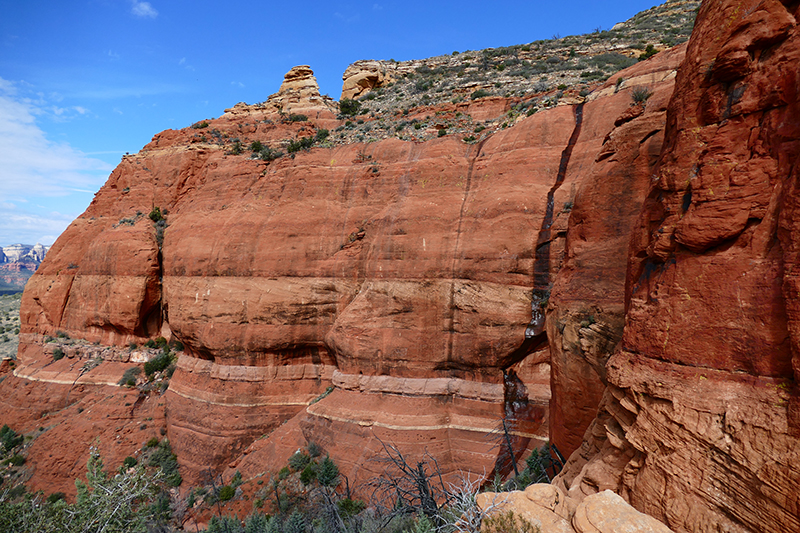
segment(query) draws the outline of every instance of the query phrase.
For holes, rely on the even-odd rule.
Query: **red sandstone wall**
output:
[[[560,481],[574,496],[610,488],[626,496],[635,506],[680,531],[792,531],[800,529],[798,446],[798,404],[797,281],[796,270],[798,159],[800,148],[800,101],[797,94],[800,35],[796,27],[798,2],[704,1],[669,105],[664,148],[639,220],[632,235],[626,293],[626,322],[621,345],[606,366],[608,383],[599,414]]]
[[[180,339],[186,348],[164,398],[167,432],[189,482],[198,480],[202,469],[232,466],[254,475],[285,459],[304,440],[319,440],[354,477],[374,475],[369,457],[378,451],[377,438],[393,440],[411,451],[432,445],[442,452],[444,471],[493,469],[498,453],[486,437],[504,415],[514,420],[520,451],[546,440],[548,415],[564,423],[552,438],[567,451],[591,421],[604,380],[602,364],[620,337],[625,238],[643,196],[663,130],[663,108],[684,50],[678,49],[626,70],[618,87],[614,78],[584,106],[562,105],[525,118],[474,146],[450,136],[420,144],[389,139],[371,144],[318,148],[266,164],[203,141],[194,129],[162,132],[137,155],[125,157],[86,212],[76,220],[54,246],[24,295],[20,361],[14,377],[0,384],[6,415],[31,426],[37,423],[31,413],[69,405],[71,384],[82,366],[75,359],[53,362],[42,337],[60,332],[89,341],[122,346],[162,334]],[[324,111],[309,124],[280,124],[278,115],[258,108],[235,110],[208,125],[247,144],[252,140],[274,142],[338,123]],[[553,359],[553,408],[548,410],[546,345],[525,345],[525,330],[531,320],[532,288],[556,280],[547,314]],[[130,363],[103,364],[80,378],[86,386],[114,383]],[[51,399],[31,398],[30,406],[19,396],[20,382],[35,379],[52,384]],[[156,205],[168,214],[162,247],[148,213]],[[632,108],[631,91],[638,86],[655,91],[645,108]],[[473,102],[467,110],[481,118],[506,108],[489,99],[484,108]],[[502,370],[512,368],[523,378],[509,399]],[[75,446],[53,451],[67,462],[74,460]],[[575,365],[573,356],[591,355],[588,365]],[[330,385],[334,393],[310,405]],[[596,322],[583,328],[588,308]],[[72,483],[72,470],[62,470],[65,482]],[[363,445],[364,455],[351,454]]]

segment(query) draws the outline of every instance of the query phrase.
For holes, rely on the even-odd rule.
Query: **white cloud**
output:
[[[0,240],[18,240],[27,235],[35,233],[51,235],[64,229],[77,213],[65,214],[53,211],[20,210],[13,204],[28,203],[28,199],[63,198],[66,206],[68,200],[74,201],[76,195],[86,196],[86,192],[96,191],[103,183],[111,169],[110,165],[86,155],[66,144],[50,141],[36,123],[36,116],[63,114],[68,109],[48,106],[38,99],[32,100],[18,96],[15,85],[7,80],[0,79],[0,184],[0,195],[5,201],[0,207]],[[71,112],[86,113],[84,108],[70,108]]]
[[[4,205],[0,205],[0,246],[7,246],[14,243],[34,244],[38,242],[47,245],[52,244],[74,219],[75,215],[67,215],[56,212],[50,212],[42,215],[19,209],[15,207],[8,208]]]
[[[32,110],[32,113],[37,116],[46,116],[48,119],[59,122],[65,122],[74,119],[79,115],[93,115],[89,109],[82,106],[73,106],[61,107],[54,105],[45,105],[44,101],[38,100],[34,102],[27,100],[20,100],[24,103],[39,105],[36,109]]]
[[[146,18],[156,18],[158,15],[158,11],[153,8],[149,2],[141,2],[136,0],[132,0],[132,8],[131,12],[135,15],[139,17]]]
[[[244,84],[238,81],[232,81],[231,84],[233,86],[241,88],[244,88],[245,86]]]

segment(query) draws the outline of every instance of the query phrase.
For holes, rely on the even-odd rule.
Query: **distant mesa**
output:
[[[34,261],[38,263],[42,261],[50,247],[38,243],[35,245],[15,244],[5,247],[0,247],[0,263],[8,263],[20,261]]]
[[[5,247],[0,247],[0,293],[20,292],[43,260],[50,247],[37,243],[36,245],[16,244]]]

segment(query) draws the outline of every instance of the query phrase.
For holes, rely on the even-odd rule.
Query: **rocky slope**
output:
[[[189,484],[200,482],[204,472],[256,476],[279,469],[294,450],[312,440],[322,445],[355,484],[381,472],[382,442],[391,442],[412,456],[426,450],[439,459],[443,472],[508,470],[509,462],[487,437],[504,416],[511,424],[517,454],[548,439],[571,458],[556,484],[574,501],[609,488],[676,531],[798,530],[797,470],[797,304],[795,207],[798,145],[798,2],[704,2],[691,41],[621,71],[584,96],[560,97],[530,113],[513,109],[521,100],[497,96],[408,111],[429,135],[416,141],[389,134],[361,144],[330,136],[352,127],[318,91],[309,67],[292,68],[279,92],[261,105],[238,104],[219,118],[159,134],[139,153],[125,158],[85,212],[63,234],[24,292],[18,367],[0,383],[3,417],[36,436],[30,453],[48,467],[48,486],[68,488],[83,450],[57,443],[83,441],[93,431],[102,434],[115,461],[150,431],[168,435]],[[165,394],[117,388],[132,399],[129,411],[113,407],[113,386],[140,355],[129,345],[159,336],[179,340],[184,348]],[[495,125],[468,140],[446,120]],[[54,361],[54,349],[63,345],[69,356]]]
[[[671,0],[640,13],[608,30],[598,29],[587,35],[557,36],[520,45],[474,51],[470,50],[431,58],[407,61],[383,60],[362,60],[350,65],[343,75],[342,99],[358,99],[368,112],[384,117],[403,109],[465,101],[476,91],[495,96],[523,97],[556,89],[574,89],[575,93],[589,89],[592,82],[603,81],[620,69],[636,63],[638,57],[667,49],[686,41],[691,32],[700,1]]]
[[[538,529],[539,533],[671,533],[671,530],[662,523],[647,515],[639,512],[618,495],[609,490],[590,495],[580,501],[568,497],[557,487],[551,484],[532,484],[523,491],[501,492],[484,492],[477,495],[476,499],[478,507],[485,514],[484,525],[491,524],[493,519],[499,522],[511,512],[517,531],[523,531],[523,521]]]

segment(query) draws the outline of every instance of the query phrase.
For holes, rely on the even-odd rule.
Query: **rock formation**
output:
[[[672,531],[662,523],[647,515],[639,512],[618,495],[608,490],[588,496],[581,501],[565,496],[558,487],[550,484],[534,484],[521,491],[505,492],[501,493],[485,492],[477,495],[476,503],[489,518],[513,512],[515,520],[523,519],[539,529],[540,533],[668,533]]]
[[[669,106],[665,143],[638,223],[633,227],[626,286],[626,323],[620,346],[605,366],[606,388],[599,413],[559,482],[574,497],[609,488],[626,497],[634,506],[680,531],[800,530],[800,511],[795,494],[800,482],[798,462],[798,367],[796,251],[799,232],[797,205],[800,100],[797,95],[800,34],[797,29],[798,3],[717,1],[703,3]],[[566,358],[566,368],[587,366],[572,354]],[[572,380],[560,379],[567,388]]]
[[[394,80],[390,70],[387,66],[386,62],[370,60],[361,60],[350,65],[345,71],[342,77],[343,83],[341,99],[350,99],[359,97],[370,91],[384,86],[390,83]]]
[[[34,245],[15,244],[5,247],[0,247],[0,291],[20,292],[43,260],[49,248],[38,243]]]
[[[42,339],[63,332],[73,338],[121,346],[162,335],[180,340],[186,346],[166,395],[168,435],[190,482],[205,469],[235,464],[244,474],[264,471],[269,450],[290,430],[322,444],[357,481],[381,470],[371,457],[381,454],[381,439],[418,451],[423,443],[441,458],[444,471],[510,469],[509,457],[500,457],[487,436],[507,417],[519,455],[547,440],[548,362],[540,323],[536,339],[525,334],[531,320],[532,289],[546,290],[563,262],[569,213],[589,210],[582,202],[607,202],[610,194],[623,206],[608,224],[629,227],[645,192],[640,184],[619,192],[612,187],[597,190],[597,154],[605,145],[601,168],[620,168],[636,155],[611,164],[612,147],[635,146],[644,156],[631,180],[646,183],[664,122],[664,108],[682,53],[681,49],[628,70],[625,83],[608,82],[608,88],[580,106],[562,105],[532,115],[471,145],[449,135],[421,145],[392,139],[370,144],[323,147],[268,162],[232,152],[233,139],[247,147],[254,140],[277,147],[287,139],[307,137],[334,118],[329,114],[301,122],[284,121],[267,106],[240,107],[203,127],[161,133],[137,155],[126,157],[86,211],[60,238],[23,297],[23,327],[17,376],[66,382],[69,369],[55,366],[61,377],[41,371],[51,360]],[[634,87],[651,87],[655,94],[635,119],[615,128],[615,119],[630,112]],[[489,99],[468,109],[477,115],[505,110]],[[156,224],[146,214],[156,205],[166,219]],[[9,413],[21,407],[15,398],[5,400]],[[271,460],[283,460],[293,449]]]
[[[422,117],[453,115],[498,125],[478,136],[451,135],[430,118],[431,141],[414,143],[390,135],[371,143],[326,142],[321,130],[347,128],[319,93],[308,66],[290,70],[280,92],[263,104],[236,106],[217,119],[157,135],[139,154],[125,157],[86,211],[61,236],[24,292],[18,366],[0,385],[2,415],[31,430],[45,414],[66,422],[76,401],[91,403],[98,431],[121,438],[117,454],[142,435],[135,430],[142,402],[117,415],[114,431],[98,422],[110,407],[111,385],[133,364],[124,347],[163,335],[185,345],[166,394],[151,397],[147,412],[174,445],[186,480],[196,483],[204,470],[252,475],[279,468],[296,448],[311,440],[323,445],[351,480],[362,481],[378,473],[383,441],[411,453],[431,452],[446,474],[460,470],[508,472],[509,461],[485,436],[507,419],[518,455],[548,439],[571,458],[553,488],[585,507],[568,515],[575,529],[601,520],[589,510],[617,499],[601,491],[609,489],[677,531],[798,530],[798,348],[797,207],[799,131],[797,2],[712,0],[703,4],[691,42],[634,65],[609,79],[588,96],[552,94],[520,113],[533,99],[484,98],[413,111]],[[48,441],[49,483],[71,483],[77,452]],[[48,337],[61,335],[116,347],[89,349],[96,364],[87,368],[81,349],[54,363]],[[90,433],[61,422],[57,434],[62,442]],[[369,127],[389,131],[378,118],[364,117]],[[255,142],[270,149],[252,154],[246,149]]]
[[[0,247],[0,263],[8,263],[22,261],[27,259],[39,263],[43,260],[47,252],[50,247],[38,243],[34,245],[15,244],[4,247]]]
[[[323,117],[331,117],[338,112],[338,103],[328,96],[320,94],[318,84],[311,68],[307,64],[294,67],[284,75],[284,79],[278,92],[272,95],[263,103],[251,105],[240,103],[225,111],[228,116],[248,117],[252,118],[256,115],[271,115],[278,113],[285,115],[305,115],[319,119]]]

